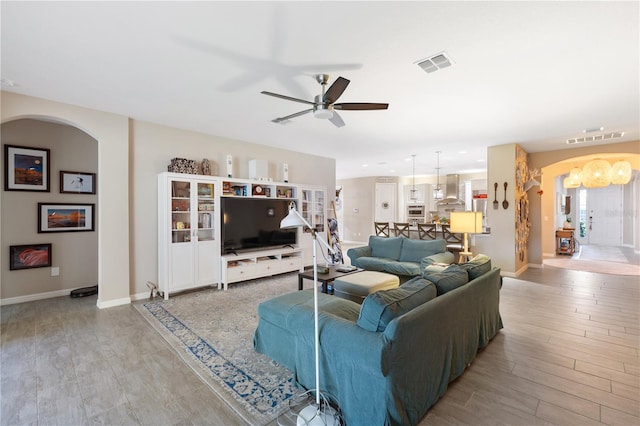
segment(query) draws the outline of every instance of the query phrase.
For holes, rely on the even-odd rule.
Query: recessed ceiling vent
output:
[[[577,138],[567,139],[566,144],[577,144],[589,142],[600,141],[607,140],[624,136],[624,132],[612,132],[608,133],[596,135]]]
[[[415,63],[426,72],[431,73],[441,69],[449,67],[455,64],[454,63],[445,51],[437,54],[422,60]]]

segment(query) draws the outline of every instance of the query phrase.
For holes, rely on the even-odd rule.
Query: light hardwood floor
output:
[[[640,425],[640,402],[639,321],[640,287],[639,277],[608,275],[551,268],[530,269],[517,279],[505,278],[501,294],[501,311],[505,328],[477,357],[461,378],[451,384],[446,394],[423,418],[419,425],[531,425],[544,424],[567,425]],[[182,361],[131,306],[98,310],[95,297],[78,299],[60,298],[1,307],[1,400],[0,425],[148,424],[153,425],[238,425],[243,423]]]

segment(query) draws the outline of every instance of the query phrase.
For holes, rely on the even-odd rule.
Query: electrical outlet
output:
[[[58,267],[52,267],[51,270],[51,276],[59,276],[60,274],[60,268]]]

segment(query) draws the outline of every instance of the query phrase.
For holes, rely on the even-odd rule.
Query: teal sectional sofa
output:
[[[461,375],[480,349],[487,345],[503,326],[499,311],[500,269],[492,268],[487,256],[465,264],[450,266],[442,272],[429,273],[413,278],[396,289],[379,291],[366,297],[362,305],[326,294],[319,294],[320,368],[322,390],[336,397],[347,426],[415,425],[446,391],[449,383]],[[305,389],[315,389],[313,294],[310,289],[282,295],[264,302],[258,306],[259,323],[254,336],[254,348],[289,368],[293,372],[295,381]]]
[[[401,283],[421,274],[425,267],[434,263],[449,264],[454,262],[455,258],[453,254],[447,251],[446,243],[443,239],[429,240],[419,240],[402,237],[390,237],[370,236],[368,245],[349,249],[347,253],[352,265],[366,270],[390,273],[399,276]]]

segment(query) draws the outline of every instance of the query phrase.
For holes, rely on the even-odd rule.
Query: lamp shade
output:
[[[611,166],[607,160],[597,159],[589,162],[584,165],[582,171],[582,184],[587,188],[599,188],[608,186],[611,182]]]
[[[611,184],[627,184],[631,179],[632,171],[631,164],[627,161],[617,161],[612,165],[611,174]]]
[[[573,188],[577,188],[580,186],[580,182],[575,182],[571,180],[570,175],[569,177],[565,177],[563,181],[563,187],[569,189]]]
[[[570,181],[575,185],[577,185],[576,187],[580,185],[582,181],[582,169],[578,167],[575,167],[571,169],[569,176]]]
[[[281,220],[280,227],[281,229],[301,227],[308,226],[304,219],[295,209],[295,205],[291,202],[289,212],[287,216]]]
[[[465,212],[451,212],[450,217],[450,228],[451,232],[460,233],[482,233],[482,212],[463,211]]]

